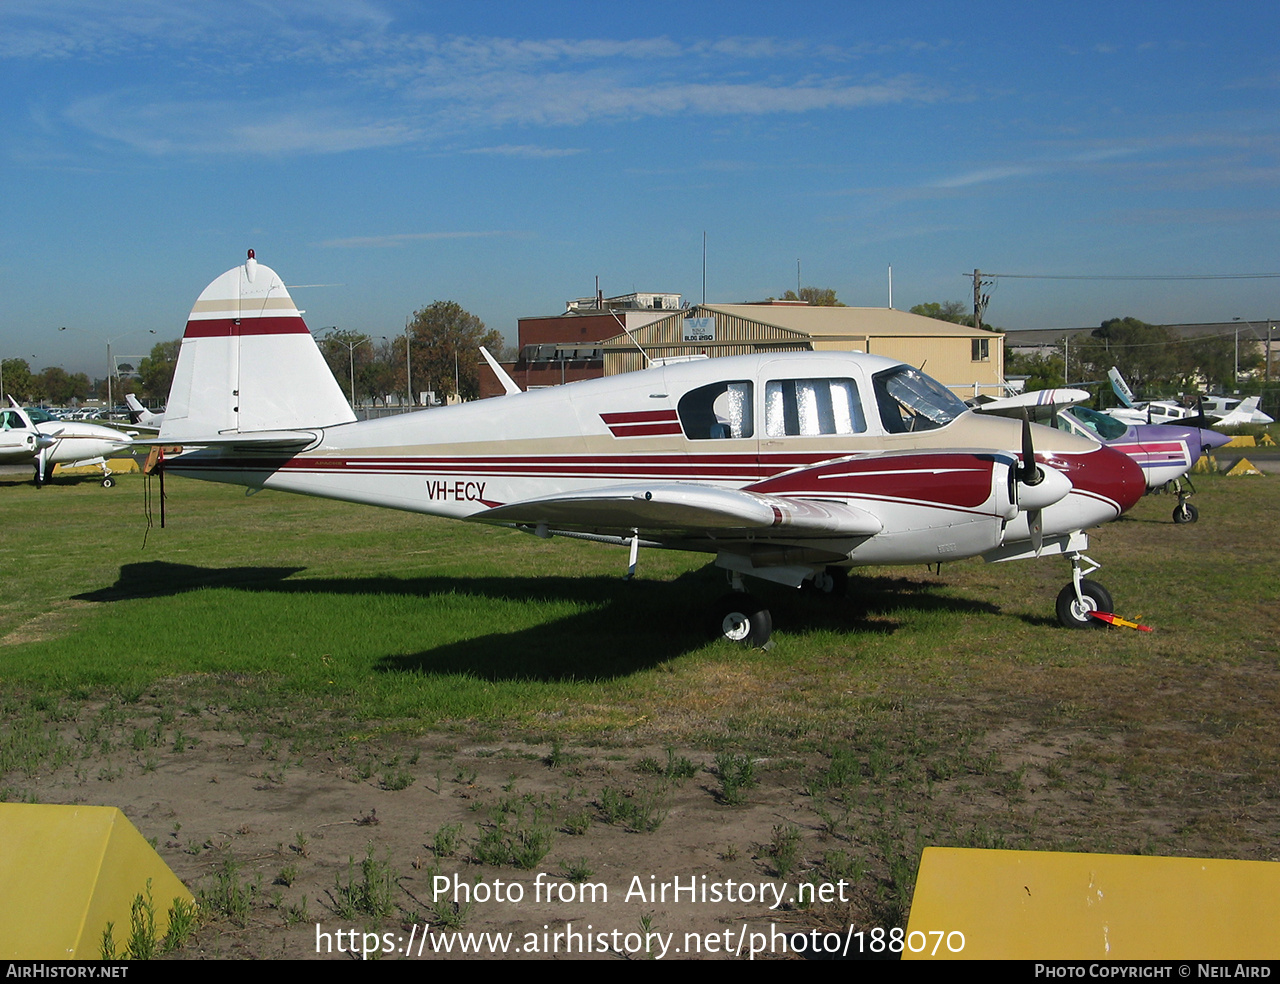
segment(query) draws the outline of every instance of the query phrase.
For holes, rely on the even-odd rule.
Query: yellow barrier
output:
[[[120,810],[113,807],[0,803],[0,959],[99,959],[104,929],[113,922],[113,938],[118,947],[129,939],[133,900],[140,894],[146,895],[149,880],[158,937],[168,930],[168,913],[176,898],[193,904],[193,896]]]
[[[1246,458],[1242,457],[1224,474],[1233,477],[1252,475],[1262,476],[1263,473]]]
[[[103,473],[99,465],[93,465],[74,467],[68,467],[58,463],[53,470],[53,476],[99,476]],[[140,471],[137,461],[132,457],[106,459],[106,464],[109,471],[113,474],[132,474]]]
[[[1280,863],[1162,857],[964,849],[930,847],[923,852],[902,957],[909,958],[1085,960],[1196,959],[1280,959]]]

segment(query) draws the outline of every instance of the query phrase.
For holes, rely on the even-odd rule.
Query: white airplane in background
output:
[[[158,430],[162,423],[164,416],[163,412],[156,413],[148,410],[141,404],[134,394],[128,393],[124,398],[129,409],[131,424],[150,430]]]
[[[103,473],[102,486],[109,488],[115,483],[105,462],[106,457],[124,451],[132,446],[132,439],[114,428],[76,421],[62,421],[40,408],[22,408],[10,397],[11,408],[0,409],[0,464],[34,464],[36,485],[40,486],[51,477],[54,465],[61,464],[68,467],[99,465]]]
[[[1108,373],[1113,390],[1124,406],[1101,411],[1124,423],[1133,425],[1154,424],[1181,424],[1193,425],[1208,420],[1213,428],[1222,429],[1251,424],[1274,424],[1274,419],[1259,409],[1260,397],[1254,396],[1242,401],[1224,397],[1202,397],[1193,408],[1184,407],[1174,401],[1163,400],[1146,403],[1135,403],[1133,394],[1117,367],[1113,367]]]
[[[1075,388],[1054,388],[1052,389],[1027,391],[1000,398],[980,396],[965,402],[970,408],[985,413],[992,413],[1008,416],[1019,416],[1024,409],[1032,421],[1038,422],[1051,420],[1061,409],[1081,403],[1090,398],[1088,391]]]
[[[165,418],[155,445],[199,447],[161,460],[167,473],[258,488],[275,489],[516,528],[542,537],[569,536],[629,547],[632,572],[641,546],[706,552],[727,572],[733,589],[715,608],[713,625],[725,637],[760,647],[768,643],[773,623],[768,611],[742,589],[744,575],[796,587],[807,581],[835,593],[850,567],[941,562],[980,555],[992,562],[1060,553],[1069,559],[1073,577],[1058,596],[1058,617],[1070,627],[1102,626],[1089,613],[1113,609],[1108,592],[1083,576],[1098,568],[1086,555],[1087,529],[1118,517],[1145,493],[1142,471],[1127,457],[1087,439],[1040,426],[972,413],[942,385],[901,362],[857,353],[775,353],[695,361],[400,416],[358,422],[281,280],[249,252],[248,260],[214,280],[197,299],[185,330]]]
[[[1273,418],[1259,409],[1261,397],[1256,395],[1241,401],[1223,397],[1206,397],[1203,402],[1205,415],[1212,418],[1214,428],[1226,428],[1252,424],[1268,425],[1275,422]]]

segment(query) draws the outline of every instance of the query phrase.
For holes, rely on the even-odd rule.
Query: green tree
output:
[[[161,402],[167,401],[181,345],[181,338],[170,341],[158,343],[152,347],[151,353],[139,362],[138,373],[143,395],[148,399]]]
[[[435,301],[414,314],[409,327],[412,340],[412,358],[414,377],[420,382],[426,379],[428,388],[442,395],[459,392],[464,400],[474,399],[479,396],[478,362],[483,361],[477,349],[483,345],[491,351],[500,350],[504,343],[501,333],[492,329],[487,329],[482,321],[453,301]]]
[[[1025,391],[1033,391],[1065,386],[1063,372],[1063,359],[1061,355],[1033,355],[1005,352],[1005,376],[1027,376]]]
[[[1156,396],[1179,389],[1181,364],[1176,336],[1165,326],[1149,324],[1132,317],[1109,319],[1072,347],[1072,358],[1077,360],[1081,379],[1105,379],[1107,371],[1113,366],[1117,367],[1135,392],[1145,397]]]
[[[353,399],[354,387],[354,402],[359,402],[371,393],[366,387],[366,377],[362,370],[372,355],[369,335],[351,330],[330,328],[317,341],[325,360],[344,394]]]
[[[82,373],[71,375],[60,367],[49,367],[33,378],[37,390],[32,395],[58,406],[65,406],[75,399],[84,399],[88,394],[91,387],[87,376]]]
[[[958,301],[948,301],[946,302],[928,302],[910,307],[909,313],[957,324],[972,325],[972,313],[966,313],[965,303]]]
[[[789,290],[784,294],[782,300],[797,301],[803,301],[813,306],[827,306],[840,307],[847,306],[838,300],[834,289],[806,286],[801,288],[798,295],[795,291]]]
[[[11,358],[0,361],[0,374],[3,384],[3,392],[7,395],[12,394],[15,399],[21,402],[31,399],[33,378],[28,362],[24,359],[18,358]]]

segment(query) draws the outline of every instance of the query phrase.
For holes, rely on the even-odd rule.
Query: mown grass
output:
[[[7,692],[78,698],[139,695],[177,686],[239,710],[287,708],[289,720],[341,720],[408,732],[457,722],[601,740],[676,739],[723,749],[801,741],[813,749],[835,738],[880,729],[903,709],[992,700],[1006,692],[1051,710],[1058,693],[1093,687],[1114,697],[1093,718],[1121,726],[1134,711],[1122,695],[1194,677],[1199,667],[1234,667],[1239,675],[1274,666],[1280,618],[1271,547],[1276,541],[1275,479],[1201,479],[1201,523],[1177,528],[1169,521],[1172,499],[1149,496],[1130,517],[1097,531],[1091,549],[1121,614],[1154,625],[1156,632],[1073,632],[1057,627],[1052,602],[1069,574],[1061,558],[993,565],[969,560],[934,571],[900,568],[857,572],[842,603],[766,585],[757,588],[774,613],[776,647],[767,654],[705,640],[703,609],[724,590],[723,577],[699,555],[643,550],[638,581],[624,583],[625,550],[276,493],[247,497],[238,489],[176,479],[168,482],[168,529],[146,528],[141,478],[127,478],[109,492],[94,484],[0,485],[9,531],[0,547],[0,679]]]

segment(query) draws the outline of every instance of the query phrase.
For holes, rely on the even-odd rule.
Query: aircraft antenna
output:
[[[624,322],[620,319],[615,311],[609,310],[611,315],[621,328],[623,332],[636,346],[645,361],[646,368],[652,366],[652,360],[645,352],[643,348],[627,327]]]

